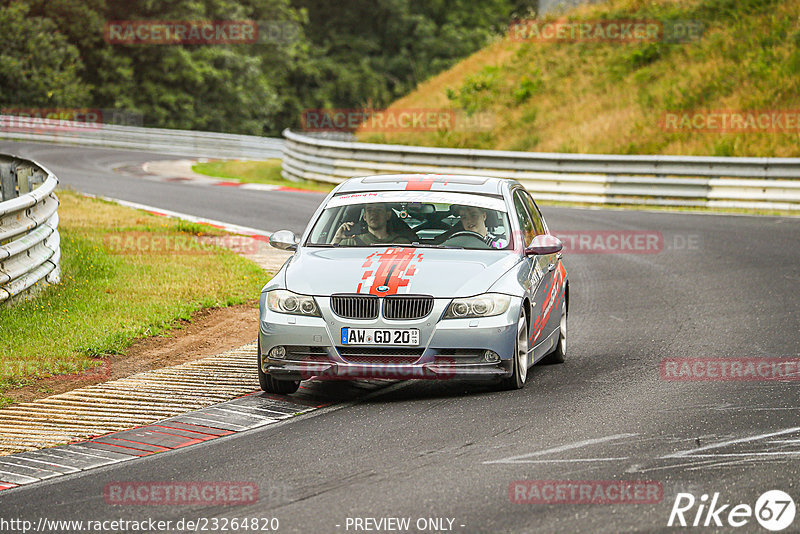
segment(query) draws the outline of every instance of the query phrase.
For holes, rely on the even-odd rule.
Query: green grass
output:
[[[99,366],[108,355],[123,353],[136,338],[166,334],[181,319],[190,320],[192,313],[203,308],[230,306],[256,298],[268,277],[257,265],[227,250],[205,244],[194,246],[195,236],[205,234],[220,235],[219,231],[201,225],[158,217],[103,201],[85,198],[69,191],[59,191],[62,283],[47,288],[33,299],[0,308],[0,404],[11,402],[1,394],[12,388],[30,384],[38,378],[67,373],[77,373]],[[114,247],[114,242],[127,236],[144,236],[142,243],[179,243],[177,248],[147,253],[136,246]]]
[[[500,40],[418,86],[415,91],[391,105],[390,109],[450,109],[466,113],[488,113],[496,119],[487,131],[459,131],[455,128],[436,131],[404,131],[376,134],[364,131],[357,136],[364,141],[420,145],[550,152],[800,157],[800,134],[794,131],[715,133],[687,130],[669,131],[660,123],[665,112],[729,110],[735,111],[800,110],[800,0],[612,0],[578,8],[568,13],[569,18],[580,22],[601,19],[658,20],[668,25],[680,21],[696,21],[705,26],[701,38],[681,43],[655,42],[623,43],[598,42],[558,43],[520,42],[508,38]]]
[[[248,183],[275,185],[324,192],[329,192],[335,185],[304,180],[297,182],[284,179],[281,175],[281,160],[277,159],[262,161],[216,161],[196,163],[192,168],[196,172],[205,175]]]

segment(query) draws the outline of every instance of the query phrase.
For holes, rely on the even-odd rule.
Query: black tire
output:
[[[563,363],[566,359],[567,341],[567,323],[568,315],[566,303],[562,303],[562,313],[560,321],[560,329],[559,338],[556,344],[556,349],[541,360],[541,363],[547,365]]]
[[[524,310],[520,315],[518,323],[517,336],[514,349],[514,356],[512,360],[512,374],[508,377],[502,378],[500,382],[500,389],[507,390],[523,389],[527,377],[527,373],[528,331],[528,325]]]
[[[259,382],[261,389],[265,392],[275,394],[290,394],[294,393],[299,389],[300,381],[286,380],[278,380],[266,373],[264,373],[261,367],[261,350],[260,341],[259,339],[258,348],[258,355],[257,360]]]

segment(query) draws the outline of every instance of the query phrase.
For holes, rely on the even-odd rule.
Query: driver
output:
[[[483,209],[471,206],[456,206],[456,212],[460,217],[461,223],[465,231],[473,232],[480,235],[486,244],[493,248],[502,248],[507,245],[504,240],[497,236],[489,232],[486,226],[487,213]]]
[[[364,217],[367,227],[366,232],[352,236],[347,236],[346,233],[351,229],[354,224],[353,222],[345,222],[338,228],[332,240],[332,244],[339,244],[343,246],[352,246],[395,243],[408,244],[412,242],[406,237],[389,231],[387,225],[392,213],[391,209],[385,204],[381,203],[367,204],[364,209]]]

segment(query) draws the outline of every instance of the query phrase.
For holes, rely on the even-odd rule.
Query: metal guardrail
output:
[[[0,115],[0,138],[51,142],[87,146],[130,149],[172,155],[181,155],[205,158],[238,159],[260,159],[281,158],[283,139],[247,135],[124,126],[109,124],[80,122],[5,115]]]
[[[55,175],[35,162],[13,156],[0,155],[0,225],[0,303],[4,303],[42,283],[58,283],[60,279],[60,238],[57,230],[58,222],[57,210],[59,203],[54,191],[58,181]]]
[[[282,175],[288,179],[304,179],[337,183],[351,177],[374,174],[417,173],[460,174],[517,179],[538,199],[597,204],[622,204],[760,209],[800,210],[800,158],[735,158],[679,156],[635,156],[520,152],[422,147],[399,145],[361,143],[327,139],[318,136],[284,130],[285,143]]]

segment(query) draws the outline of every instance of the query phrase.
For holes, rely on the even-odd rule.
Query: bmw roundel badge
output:
[[[379,292],[386,292],[389,290],[389,286],[383,285],[378,287],[375,289]]]

